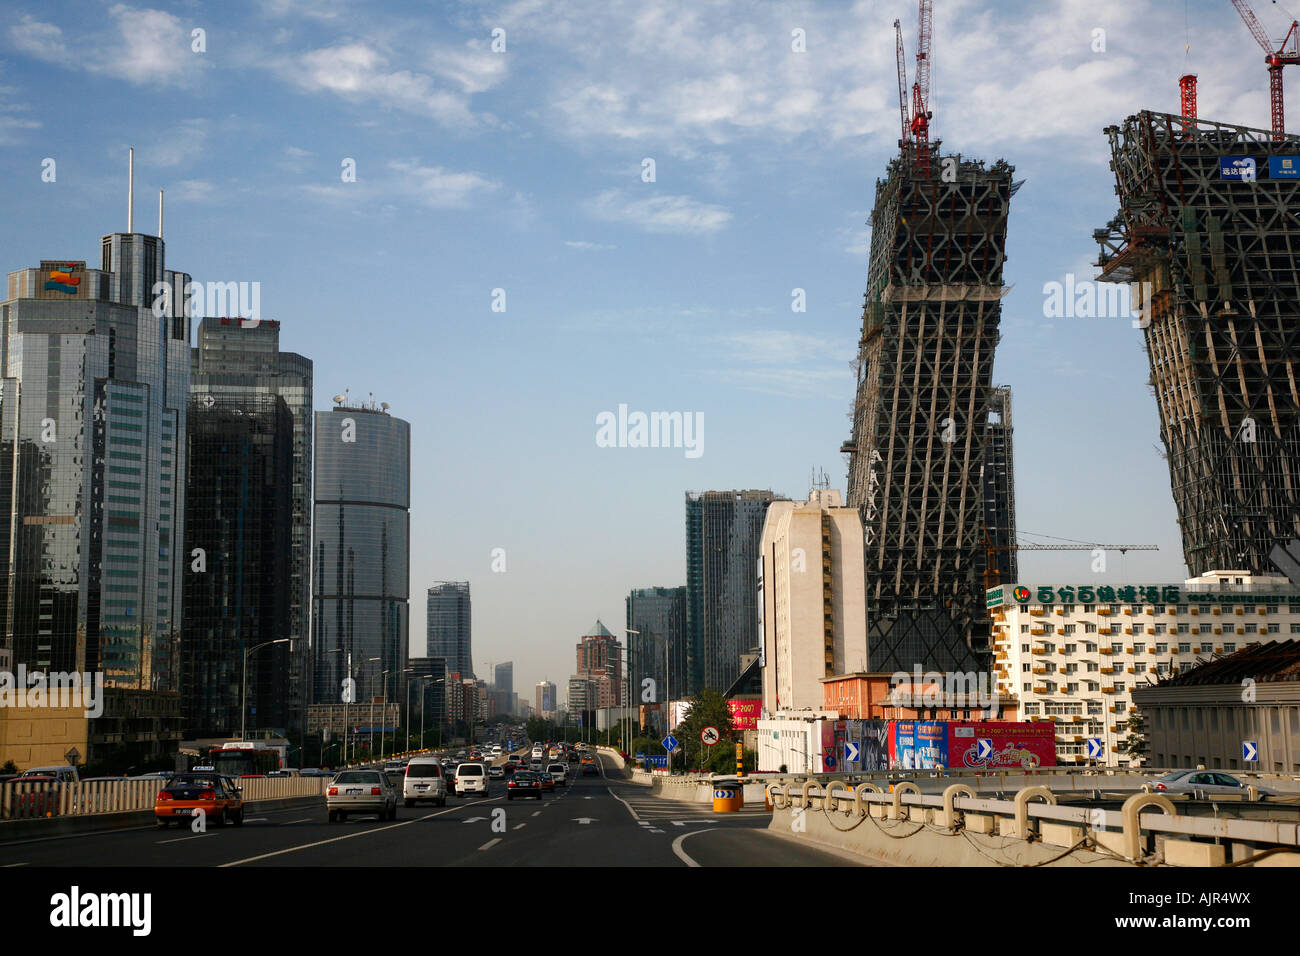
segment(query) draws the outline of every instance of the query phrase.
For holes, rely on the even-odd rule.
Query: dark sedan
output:
[[[516,796],[525,797],[535,797],[542,800],[542,781],[537,773],[521,770],[513,774],[507,784],[507,800],[513,800]]]

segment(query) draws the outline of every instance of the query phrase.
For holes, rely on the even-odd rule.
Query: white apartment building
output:
[[[768,714],[794,710],[823,709],[822,677],[867,670],[865,586],[862,524],[858,509],[844,506],[838,489],[813,488],[807,502],[773,501],[768,507],[760,543],[758,571],[760,653],[763,687],[763,707]]]
[[[1289,639],[1300,634],[1300,589],[1283,576],[1258,576],[1242,571],[1213,571],[1177,585],[1142,586],[1120,585],[1028,586],[1006,584],[987,591],[988,606],[993,618],[993,646],[999,690],[1019,698],[1021,720],[1055,720],[1058,764],[1141,765],[1127,755],[1132,688],[1218,655],[1230,654],[1250,644]],[[1090,737],[1101,742],[1101,756],[1089,759]]]

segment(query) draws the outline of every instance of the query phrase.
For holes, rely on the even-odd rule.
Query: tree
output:
[[[706,749],[700,739],[700,734],[704,727],[711,726],[718,728],[725,742],[731,736],[733,730],[731,713],[724,696],[717,690],[706,688],[690,698],[685,716],[674,732],[685,752],[687,770],[701,766],[701,751]],[[734,771],[734,747],[727,747],[731,757]],[[723,741],[710,750],[717,752],[718,747],[726,747]],[[715,752],[710,757],[717,757]]]
[[[1145,720],[1141,713],[1135,709],[1130,712],[1128,727],[1129,732],[1124,744],[1126,753],[1131,759],[1140,760],[1145,757],[1147,746],[1145,731]]]

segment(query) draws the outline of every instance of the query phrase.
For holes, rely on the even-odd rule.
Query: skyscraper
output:
[[[350,666],[360,699],[381,695],[396,701],[408,655],[410,424],[371,404],[339,407],[315,414],[315,512],[313,526],[313,642],[317,700],[334,702]]]
[[[191,420],[204,421],[208,409],[226,408],[225,418],[247,414],[249,409],[282,406],[290,414],[289,430],[282,438],[290,444],[291,470],[277,478],[288,490],[288,531],[278,531],[280,516],[266,516],[277,527],[275,548],[284,553],[282,566],[277,555],[274,587],[287,600],[288,618],[262,639],[288,637],[292,644],[269,647],[250,658],[250,682],[261,681],[264,701],[256,705],[259,715],[276,716],[274,723],[256,722],[257,727],[299,728],[310,693],[309,666],[310,579],[312,494],[312,429],[313,363],[303,355],[279,351],[280,322],[208,317],[201,322],[191,360]],[[206,469],[221,467],[209,454],[191,462],[191,485],[204,495],[212,484],[205,479]],[[212,653],[191,642],[187,628],[186,645],[202,655]],[[243,641],[248,647],[260,641]],[[211,517],[220,519],[224,516],[210,512]],[[221,453],[213,446],[211,455]],[[264,399],[278,399],[267,405]]]
[[[1009,200],[1020,185],[1012,181],[1013,168],[1000,159],[987,169],[983,162],[939,156],[937,143],[911,144],[889,163],[886,179],[877,181],[851,438],[841,449],[849,455],[848,503],[861,511],[864,530],[869,636],[872,658],[924,621],[926,656],[938,664],[968,652],[957,644],[987,647],[988,623],[982,594],[987,555],[983,473],[990,460],[987,444],[994,351],[999,335]]]
[[[538,717],[551,718],[557,710],[556,693],[556,684],[545,680],[537,683],[535,690],[535,708]]]
[[[0,637],[12,652],[13,665],[41,671],[103,672],[106,689],[105,711],[90,730],[88,760],[119,750],[148,757],[173,749],[179,740],[179,644],[182,620],[181,595],[185,561],[183,534],[186,422],[189,381],[187,275],[165,268],[163,238],[134,232],[103,236],[100,269],[90,269],[82,260],[52,259],[8,275],[7,298],[0,306],[0,531]]]
[[[687,582],[686,587],[686,684],[681,694],[694,694],[704,687],[724,690],[739,676],[741,654],[759,646],[756,569],[761,535],[768,505],[776,498],[771,491],[746,490],[686,493]]]
[[[469,582],[436,582],[427,592],[426,645],[428,654],[445,658],[450,669],[465,678],[473,678],[471,643],[471,603]]]
[[[1300,283],[1295,250],[1300,244],[1300,179],[1294,178],[1294,157],[1300,150],[1299,137],[1206,120],[1143,111],[1107,129],[1121,210],[1106,227],[1093,233],[1100,245],[1101,281],[1131,283],[1142,301],[1143,333],[1188,571],[1193,577],[1215,570],[1238,569],[1257,574],[1274,572],[1271,550],[1300,535],[1300,353],[1294,333],[1300,308]]]
[[[687,649],[685,636],[686,602],[686,586],[672,588],[656,587],[631,590],[626,600],[628,630],[639,633],[628,633],[630,685],[632,692],[632,704],[665,702],[669,693],[681,695],[685,688]],[[653,701],[645,701],[645,679],[653,679]]]
[[[508,694],[513,694],[513,662],[506,662],[501,664],[497,664],[494,669],[494,682],[493,687],[494,691],[501,692]]]
[[[1013,431],[1010,388],[996,385],[991,391],[990,406],[985,425],[985,458],[982,475],[984,524],[988,534],[989,551],[987,581],[990,588],[1001,582],[1014,582],[1018,576],[1018,551],[1016,539],[1013,444]]]
[[[594,697],[587,698],[589,707],[612,707],[621,706],[622,694],[622,649],[612,633],[598,619],[595,624],[581,639],[577,647],[577,675],[590,681],[594,689]]]
[[[283,586],[290,578],[293,507],[293,418],[283,397],[252,390],[244,394],[195,392],[188,415],[188,472],[185,523],[186,542],[201,565],[186,575],[184,598],[186,624],[181,642],[182,708],[190,737],[237,736],[243,729],[285,731],[290,723],[290,645],[273,643],[246,655],[252,648],[290,636],[291,590]]]

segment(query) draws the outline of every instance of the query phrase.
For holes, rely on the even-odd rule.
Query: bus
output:
[[[209,763],[217,773],[233,777],[252,775],[264,775],[270,771],[285,768],[285,748],[265,745],[259,742],[234,741],[209,750]]]

